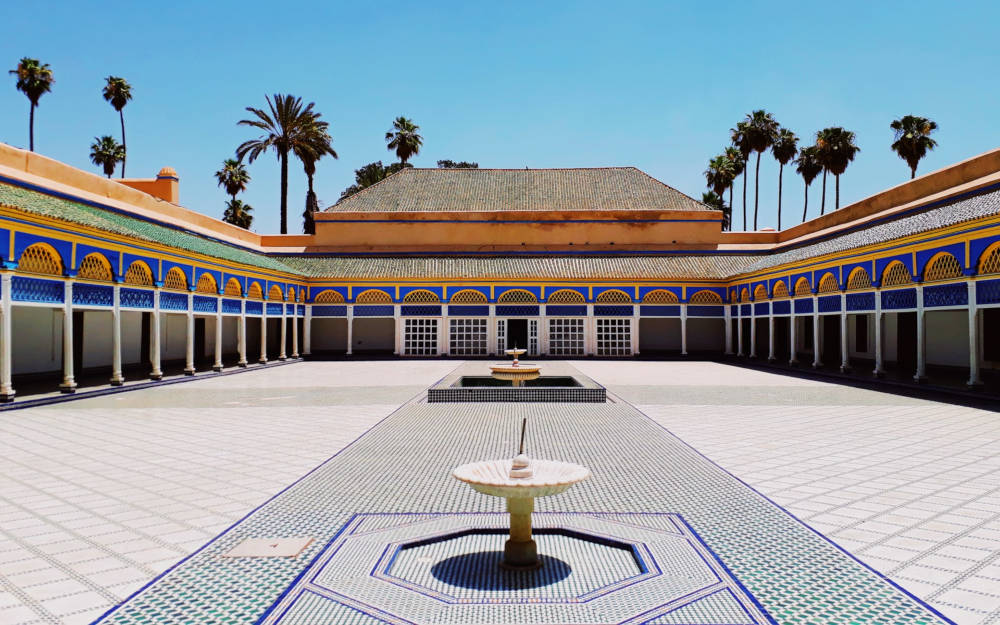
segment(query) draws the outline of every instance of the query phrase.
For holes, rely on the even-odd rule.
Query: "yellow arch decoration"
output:
[[[136,260],[132,263],[126,271],[124,278],[124,284],[143,286],[153,286],[153,276],[151,268],[145,262]]]
[[[521,289],[511,289],[501,294],[497,301],[499,303],[516,304],[537,303],[537,299],[535,295],[528,291]]]
[[[27,247],[22,253],[18,261],[18,271],[29,273],[60,276],[64,275],[64,268],[60,255],[53,247],[45,243],[36,243]]]
[[[912,283],[912,277],[909,270],[902,262],[897,260],[890,263],[883,271],[880,286],[885,287],[907,285]]]
[[[259,282],[253,281],[250,285],[248,289],[248,293],[247,297],[251,299],[255,299],[259,300],[263,299],[263,291],[261,286]]]
[[[762,284],[758,284],[754,291],[754,300],[761,300],[768,299],[767,288]]]
[[[465,289],[452,294],[450,299],[450,303],[457,304],[486,304],[488,300],[486,296],[481,292],[473,289]]]
[[[283,296],[282,289],[277,285],[272,285],[268,292],[268,299],[274,301],[283,301],[284,297]]]
[[[360,304],[392,304],[392,297],[385,291],[377,289],[370,289],[363,292],[356,296],[355,303]]]
[[[436,294],[428,290],[419,289],[419,290],[410,291],[403,299],[403,303],[439,303],[440,299]]]
[[[102,254],[97,252],[93,252],[82,259],[78,268],[77,279],[106,282],[111,282],[115,276],[110,261]]]
[[[330,289],[320,292],[314,299],[314,303],[324,303],[341,304],[346,302],[342,294],[337,291]]]
[[[208,294],[217,294],[218,290],[217,282],[212,274],[205,272],[200,276],[196,285],[196,292]]]
[[[679,300],[676,294],[671,291],[664,289],[657,289],[647,293],[642,300],[642,304],[678,304]]]
[[[839,291],[839,287],[837,279],[832,272],[827,272],[820,280],[818,289],[817,290],[818,293],[827,293]]]
[[[777,299],[788,298],[790,294],[786,285],[784,281],[779,281],[774,284],[773,289],[772,298]]]
[[[811,286],[807,278],[801,276],[796,283],[795,288],[794,295],[798,297],[799,296],[806,296],[811,295]]]
[[[224,292],[224,295],[228,296],[237,297],[242,297],[242,286],[237,278],[231,278],[227,281]]]
[[[602,292],[595,300],[597,303],[608,304],[631,304],[633,300],[628,294],[621,290],[615,289]]]
[[[873,288],[871,278],[867,270],[862,267],[857,267],[848,275],[847,290],[861,290]]]
[[[693,294],[689,299],[689,303],[694,304],[722,304],[722,298],[715,292],[708,290],[700,290]]]
[[[741,289],[740,296],[740,300],[741,302],[745,302],[749,301],[750,295],[749,289],[745,287]]]
[[[297,300],[296,294],[296,290],[293,286],[289,286],[286,293],[286,299],[293,302]]]
[[[547,298],[547,302],[553,304],[581,304],[586,302],[584,296],[577,291],[572,289],[560,289],[549,294]]]
[[[924,269],[923,276],[925,282],[931,282],[961,278],[963,274],[961,265],[955,256],[947,252],[940,252],[930,259]]]
[[[171,267],[165,276],[164,281],[163,288],[171,290],[186,291],[188,290],[188,280],[186,274],[178,267]]]
[[[1000,241],[986,248],[980,257],[977,267],[977,273],[980,275],[987,275],[1000,274]]]

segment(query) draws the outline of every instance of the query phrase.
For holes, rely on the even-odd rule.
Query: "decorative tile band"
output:
[[[687,311],[688,317],[724,317],[724,306],[700,305],[688,305]]]
[[[347,313],[347,307],[344,305],[313,305],[312,310],[312,317],[346,317]]]
[[[185,293],[166,292],[161,292],[160,299],[160,306],[161,310],[168,310],[187,311],[188,297]]]
[[[545,314],[549,316],[586,316],[587,312],[587,308],[586,305],[566,305],[550,304],[545,306]]]
[[[846,296],[846,307],[848,311],[873,311],[875,308],[875,292],[866,292],[864,293],[848,293]]]
[[[796,314],[807,314],[813,312],[813,301],[811,298],[795,299],[794,302],[794,309]]]
[[[263,311],[263,302],[257,301],[247,301],[245,310],[247,315],[261,315]]]
[[[640,305],[640,316],[647,317],[680,317],[680,305]]]
[[[496,305],[496,315],[503,317],[535,316],[539,316],[539,306],[535,305]]]
[[[754,314],[758,316],[766,316],[770,314],[769,306],[769,302],[758,302],[754,304]]]
[[[269,302],[266,303],[267,311],[267,316],[282,316],[282,303],[277,303]]]
[[[882,309],[887,310],[912,309],[916,307],[916,289],[912,288],[900,289],[881,292]]]
[[[240,300],[224,299],[222,303],[222,312],[229,314],[239,314],[242,312]]]
[[[786,299],[782,300],[779,300],[772,302],[772,310],[773,314],[778,315],[786,315],[790,314],[791,310],[791,300]]]
[[[354,317],[393,317],[394,315],[393,305],[355,305],[353,311]]]
[[[966,306],[968,303],[968,288],[965,282],[951,284],[928,286],[924,286],[924,307],[930,307],[953,306]]]
[[[439,305],[401,305],[401,316],[441,316],[442,307]]]
[[[634,307],[631,305],[594,305],[594,316],[632,316],[634,313]]]
[[[154,292],[150,290],[127,288],[120,288],[120,306],[130,308],[152,309],[154,306]]]
[[[488,316],[489,312],[489,306],[463,305],[448,305],[448,314],[451,316]]]
[[[841,311],[841,295],[830,295],[828,296],[823,296],[818,298],[818,309],[820,313],[837,312]]]
[[[217,312],[217,298],[195,295],[193,298],[193,310],[197,312],[202,312],[213,313]]]
[[[64,282],[15,276],[12,279],[11,299],[15,301],[29,302],[64,303]]]
[[[91,284],[78,282],[73,285],[73,304],[84,306],[105,306],[109,307],[113,306],[113,287],[109,286]]]
[[[976,302],[981,305],[986,304],[993,304],[1000,303],[1000,279],[995,280],[976,281]]]

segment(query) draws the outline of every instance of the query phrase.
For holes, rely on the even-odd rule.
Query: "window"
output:
[[[549,319],[549,342],[548,353],[552,355],[569,356],[579,356],[585,354],[584,341],[584,319]]]
[[[475,318],[473,319],[449,319],[449,354],[464,356],[487,355],[487,318]]]
[[[405,319],[404,350],[404,355],[438,355],[438,319]]]
[[[597,356],[631,356],[631,319],[597,319]]]

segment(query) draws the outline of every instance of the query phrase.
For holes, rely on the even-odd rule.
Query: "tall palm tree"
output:
[[[29,150],[34,152],[34,135],[33,131],[35,110],[42,95],[50,91],[54,80],[52,71],[49,64],[42,64],[36,59],[24,57],[19,62],[16,68],[8,72],[17,76],[16,88],[25,94],[30,103],[29,124]]]
[[[214,174],[218,182],[218,186],[223,187],[228,194],[235,200],[237,195],[246,190],[247,185],[250,181],[251,177],[245,167],[239,160],[233,159],[226,159],[223,163],[222,167]]]
[[[708,167],[704,173],[707,186],[711,188],[715,195],[721,202],[723,194],[727,188],[730,188],[735,178],[733,164],[725,155],[720,155],[710,160]],[[703,198],[703,203],[709,204],[709,202],[705,202]]]
[[[117,163],[124,160],[125,156],[125,150],[124,146],[120,144],[110,135],[106,135],[101,137],[95,137],[95,140],[91,147],[90,159],[96,165],[102,167],[103,171],[109,179],[114,172]]]
[[[797,146],[798,138],[793,132],[782,127],[778,132],[771,148],[773,154],[775,158],[779,163],[779,192],[777,210],[777,230],[781,230],[783,167],[794,158],[798,150]]]
[[[929,137],[938,127],[937,123],[927,118],[911,115],[907,115],[890,123],[890,127],[895,133],[891,149],[896,152],[898,156],[907,162],[911,170],[911,179],[915,178],[915,173],[919,162],[926,154],[928,150],[932,150],[938,143]]]
[[[714,191],[703,192],[701,202],[717,210],[722,211],[723,215],[723,230],[727,230],[731,229],[731,207],[727,206],[723,198]]]
[[[763,110],[756,110],[748,114],[746,119],[747,127],[747,139],[753,151],[757,152],[755,180],[755,202],[753,228],[756,232],[758,226],[759,190],[759,170],[761,154],[773,145],[779,126],[771,114]]]
[[[836,178],[836,198],[835,209],[839,209],[839,176],[844,173],[849,163],[853,160],[860,149],[855,143],[855,133],[840,127],[829,127],[817,133],[817,144],[820,149],[823,164]]]
[[[240,162],[246,157],[250,164],[265,151],[274,150],[280,162],[281,173],[280,194],[280,234],[287,234],[288,157],[301,143],[308,141],[309,133],[312,127],[319,122],[320,114],[313,111],[314,103],[303,105],[301,98],[290,95],[276,94],[272,97],[266,97],[269,111],[247,106],[247,111],[253,114],[254,118],[241,120],[237,124],[253,127],[264,132],[260,137],[242,143],[235,152]]]
[[[327,155],[338,158],[336,151],[332,148],[332,138],[329,133],[327,122],[317,121],[306,133],[305,140],[294,149],[295,154],[299,158],[303,165],[304,172],[307,176],[308,186],[305,209],[303,215],[303,232],[307,234],[315,234],[313,215],[319,208],[313,184],[317,161]]]
[[[103,90],[103,98],[110,103],[120,116],[122,139],[122,147],[126,147],[124,118],[123,117],[123,109],[128,101],[132,99],[131,86],[124,78],[112,76],[108,76],[106,80],[106,84]],[[125,158],[122,159],[121,177],[125,178]]]
[[[800,150],[798,157],[795,161],[796,165],[796,172],[801,175],[804,181],[805,193],[802,222],[806,220],[808,204],[808,187],[824,168],[819,159],[818,150],[817,146],[807,146]]]
[[[733,171],[733,179],[729,186],[729,205],[731,209],[733,205],[733,190],[736,178],[740,176],[745,170],[746,161],[741,152],[738,148],[730,146],[725,148],[724,156],[731,162]]]
[[[415,125],[411,119],[400,116],[393,121],[393,129],[385,134],[385,139],[387,143],[387,149],[395,152],[401,163],[405,163],[413,156],[418,154],[422,144],[422,137],[418,134],[419,126]]]
[[[747,122],[743,121],[737,123],[735,127],[730,130],[732,145],[739,151],[743,165],[743,230],[747,230],[747,217],[746,194],[747,185],[746,174],[746,163],[752,150],[753,150],[749,135],[750,131]]]
[[[223,221],[245,229],[249,229],[252,223],[253,217],[251,213],[253,209],[249,204],[234,198],[226,203],[226,209],[223,217]]]

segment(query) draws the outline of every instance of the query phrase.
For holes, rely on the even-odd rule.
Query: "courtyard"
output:
[[[422,603],[400,598],[414,614],[359,608],[400,591],[390,584],[370,599],[348,579],[334,579],[326,596],[299,579],[344,527],[359,519],[387,529],[403,517],[436,527],[473,512],[486,524],[504,510],[502,501],[475,493],[449,477],[451,467],[470,461],[511,456],[522,415],[529,417],[528,454],[581,463],[594,475],[564,495],[538,500],[537,521],[653,526],[666,513],[678,514],[730,576],[733,590],[773,620],[733,620],[731,606],[701,603],[648,622],[728,622],[831,623],[835,622],[1000,624],[1000,419],[991,411],[706,362],[544,361],[545,368],[587,377],[609,389],[606,404],[427,404],[426,389],[451,373],[483,369],[483,361],[406,360],[402,361],[309,362],[0,413],[0,532],[0,621],[6,624],[178,622],[267,623],[435,621],[584,622],[573,604],[450,606],[457,614],[420,612]],[[219,556],[247,538],[311,537],[310,545],[295,558],[223,558]],[[662,602],[648,581],[633,584],[629,601]],[[624,597],[603,596],[608,609],[619,609]],[[595,600],[588,618],[602,618]]]

